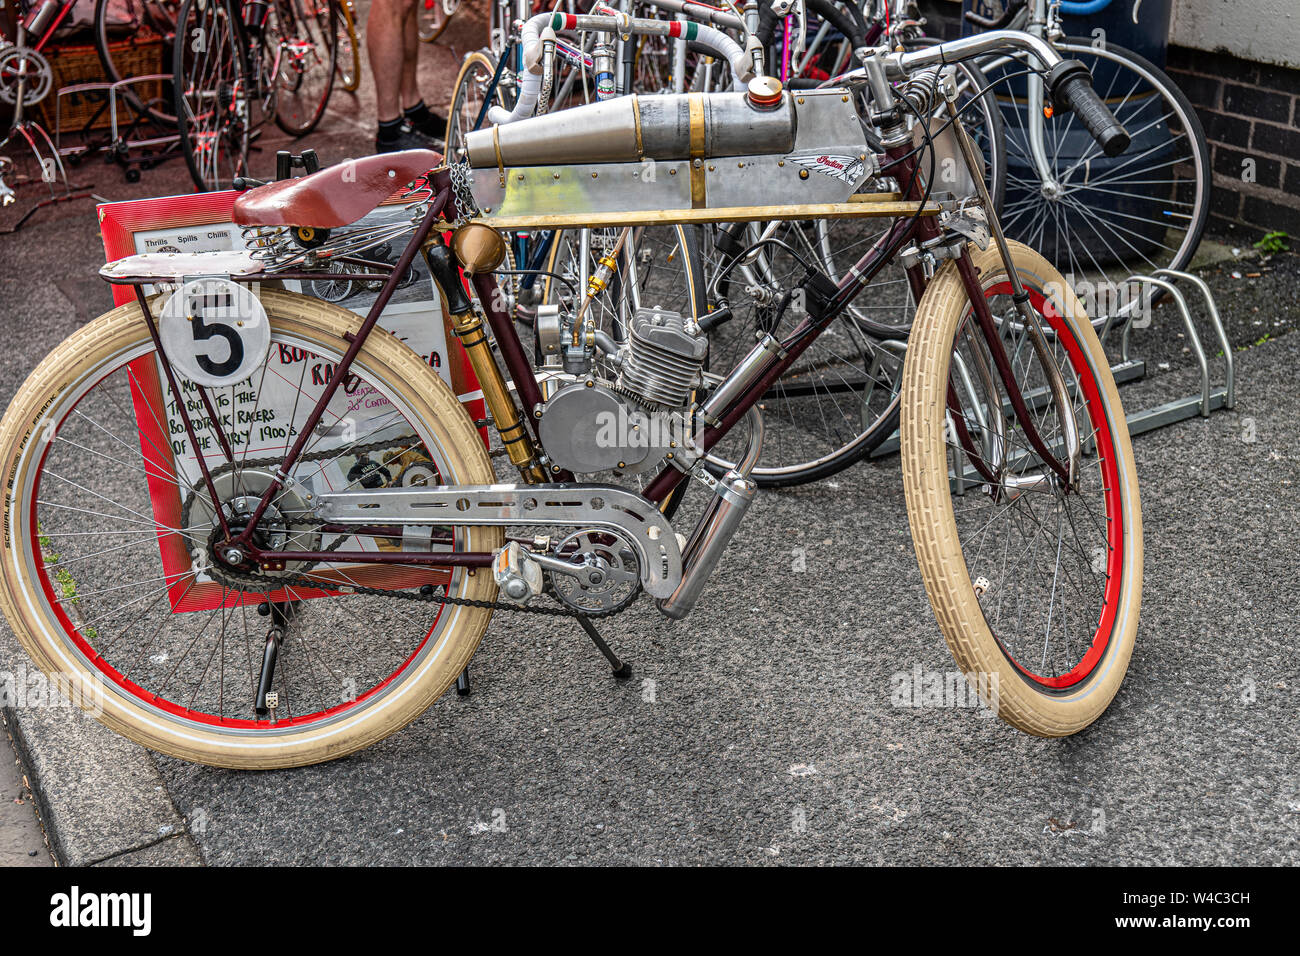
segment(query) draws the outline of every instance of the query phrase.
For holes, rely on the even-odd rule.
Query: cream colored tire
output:
[[[907,346],[901,416],[901,458],[909,521],[918,562],[937,622],[956,661],[969,680],[996,688],[993,702],[1002,719],[1031,734],[1053,738],[1076,733],[1096,720],[1114,698],[1125,676],[1137,632],[1141,598],[1143,552],[1140,503],[1132,449],[1122,407],[1106,357],[1083,308],[1055,268],[1028,247],[1011,242],[1013,261],[1027,288],[1061,290],[1065,323],[1096,385],[1099,400],[1088,404],[1101,410],[1109,433],[1119,501],[1113,510],[1120,523],[1107,549],[1103,607],[1114,611],[1105,642],[1087,676],[1068,686],[1048,687],[1021,672],[992,631],[976,591],[959,536],[951,489],[947,392],[955,337],[970,305],[954,262],[946,263],[935,276],[920,304]],[[1008,279],[995,245],[984,252],[969,248],[984,289],[1004,288]]]
[[[6,481],[3,562],[0,566],[0,607],[27,652],[43,670],[62,679],[107,726],[148,748],[180,758],[221,767],[260,769],[306,765],[344,756],[385,738],[420,716],[447,688],[470,660],[489,622],[491,609],[447,606],[424,644],[386,686],[329,719],[266,732],[238,732],[172,714],[148,703],[104,676],[60,625],[32,566],[45,560],[35,542],[27,493],[44,457],[39,436],[60,425],[81,394],[128,359],[153,351],[138,304],[121,306],[82,327],[59,346],[29,375],[0,423],[0,457]],[[434,370],[393,335],[378,329],[369,336],[353,367],[403,409],[427,448],[437,450],[447,484],[487,484],[494,480],[489,458],[470,418]],[[357,332],[361,319],[343,308],[293,293],[268,290],[261,293],[275,338],[321,349],[320,354],[341,355],[349,346],[343,335]],[[491,602],[497,594],[491,573],[460,570],[448,588],[454,596]],[[504,540],[501,529],[458,528],[468,551],[493,551]]]

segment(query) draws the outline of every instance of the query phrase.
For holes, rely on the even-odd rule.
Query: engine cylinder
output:
[[[680,407],[688,403],[692,389],[698,384],[708,350],[707,337],[686,331],[684,318],[678,313],[650,308],[641,308],[630,325],[629,350],[621,369],[618,383],[620,387],[637,395],[645,401],[672,407]]]

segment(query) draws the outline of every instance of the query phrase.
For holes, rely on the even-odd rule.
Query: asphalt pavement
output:
[[[1293,864],[1300,862],[1300,782],[1297,643],[1300,405],[1296,399],[1300,312],[1300,257],[1221,262],[1207,271],[1229,326],[1239,372],[1237,407],[1136,438],[1146,537],[1146,583],[1140,635],[1127,680],[1109,711],[1088,730],[1064,741],[1034,739],[972,709],[894,707],[897,675],[955,669],[931,616],[911,548],[897,458],[865,463],[819,485],[761,494],[694,615],[670,624],[644,603],[606,625],[607,637],[635,668],[633,680],[618,684],[579,629],[567,623],[498,614],[473,664],[473,694],[446,696],[408,729],[347,760],[291,771],[247,773],[210,769],[147,753],[80,716],[20,713],[20,739],[56,849],[64,862],[345,863],[658,863]],[[103,259],[90,202],[44,212],[19,234],[0,238],[0,399],[7,403],[41,355],[110,301],[95,271]],[[1130,408],[1154,404],[1196,390],[1195,370],[1170,310],[1160,309],[1153,329],[1135,334],[1135,351],[1149,360],[1147,379],[1121,390]],[[313,144],[327,161],[361,153],[370,134],[364,104],[342,98]],[[188,190],[181,164],[171,164],[128,186],[111,167],[84,167],[101,193],[114,198]],[[448,37],[459,49],[425,51],[431,86],[479,39],[468,22]],[[7,628],[0,633],[0,672],[20,666],[21,657]],[[276,138],[269,136],[258,162],[270,165]],[[6,817],[0,816],[0,848],[12,839]]]

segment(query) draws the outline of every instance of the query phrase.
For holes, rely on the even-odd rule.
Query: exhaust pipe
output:
[[[714,497],[694,529],[683,553],[683,573],[681,582],[672,594],[655,602],[663,614],[674,620],[683,619],[692,611],[726,548],[737,530],[756,494],[757,484],[748,476],[760,454],[763,437],[762,417],[755,405],[747,412],[750,422],[749,444],[745,457],[735,469],[729,470],[714,488]]]

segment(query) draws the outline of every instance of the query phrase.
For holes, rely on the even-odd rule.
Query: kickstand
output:
[[[456,693],[460,696],[468,696],[471,692],[469,668],[467,664],[456,680]]]
[[[614,677],[619,680],[626,680],[632,676],[632,668],[628,663],[619,659],[602,637],[599,632],[586,615],[578,615],[577,620],[583,629],[609,663]]]
[[[296,612],[295,601],[265,601],[257,607],[259,615],[270,618],[271,624],[267,631],[262,665],[254,705],[254,712],[260,718],[271,716],[274,721],[274,713],[280,702],[279,692],[273,690],[276,666],[289,625]]]

